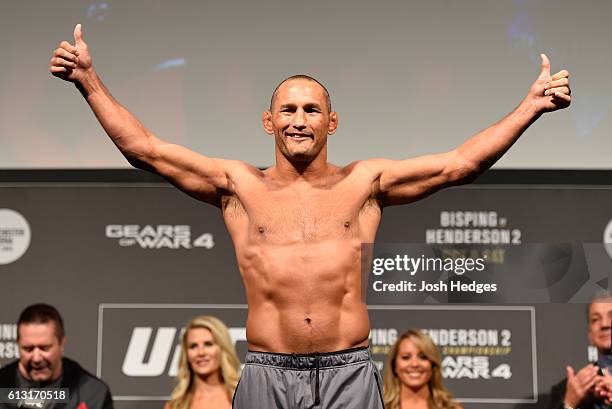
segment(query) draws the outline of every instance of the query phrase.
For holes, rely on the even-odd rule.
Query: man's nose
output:
[[[42,361],[43,357],[41,351],[37,348],[35,348],[32,355],[32,361],[34,362],[38,362]]]
[[[293,118],[293,126],[298,129],[302,129],[306,127],[306,114],[303,109],[297,109]]]

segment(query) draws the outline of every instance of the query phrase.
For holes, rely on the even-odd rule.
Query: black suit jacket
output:
[[[551,388],[550,399],[548,409],[564,409],[564,398],[566,391],[567,381],[567,377],[560,382]],[[579,409],[595,409],[595,401],[590,393],[578,406]]]
[[[62,358],[62,377],[61,388],[69,388],[69,403],[57,403],[53,409],[77,409],[81,404],[81,408],[94,409],[113,409],[113,401],[108,386],[102,381],[82,368],[79,364],[74,361],[67,358]],[[17,382],[18,360],[0,369],[0,388],[17,388]],[[4,403],[0,402],[0,409],[9,409],[16,408],[16,405]]]

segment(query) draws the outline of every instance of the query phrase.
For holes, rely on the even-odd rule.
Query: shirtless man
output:
[[[236,408],[382,408],[379,379],[367,349],[370,326],[363,291],[360,245],[373,242],[384,206],[404,204],[420,199],[445,187],[469,182],[492,165],[541,114],[569,106],[570,100],[568,72],[564,70],[551,76],[548,58],[542,54],[542,69],[527,96],[512,113],[450,152],[403,160],[375,159],[357,161],[345,167],[339,167],[327,162],[327,137],[335,132],[338,125],[338,114],[332,111],[328,91],[313,78],[299,76],[283,81],[274,92],[270,108],[263,113],[263,127],[275,140],[275,165],[263,171],[240,161],[211,158],[159,139],[113,98],[94,70],[88,48],[78,24],[74,31],[74,44],[63,41],[53,53],[50,70],[53,75],[75,84],[114,143],[133,166],[160,174],[187,194],[220,208],[233,242],[248,301],[247,340],[250,351],[234,401]]]

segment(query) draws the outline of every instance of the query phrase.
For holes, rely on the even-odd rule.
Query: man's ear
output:
[[[330,135],[334,134],[336,132],[338,125],[338,116],[337,112],[333,111],[332,111],[329,116],[330,120],[329,119],[328,134]]]
[[[63,355],[66,343],[67,337],[64,335],[59,341],[62,354]]]
[[[270,135],[274,135],[274,131],[272,123],[272,116],[271,111],[267,110],[263,112],[262,119],[263,127],[266,133]]]

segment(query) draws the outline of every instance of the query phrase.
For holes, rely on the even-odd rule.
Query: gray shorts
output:
[[[246,361],[233,401],[233,409],[305,409],[309,408],[326,409],[383,409],[382,384],[379,373],[373,363],[368,348],[358,348],[336,352],[304,355],[268,353],[248,351]]]

